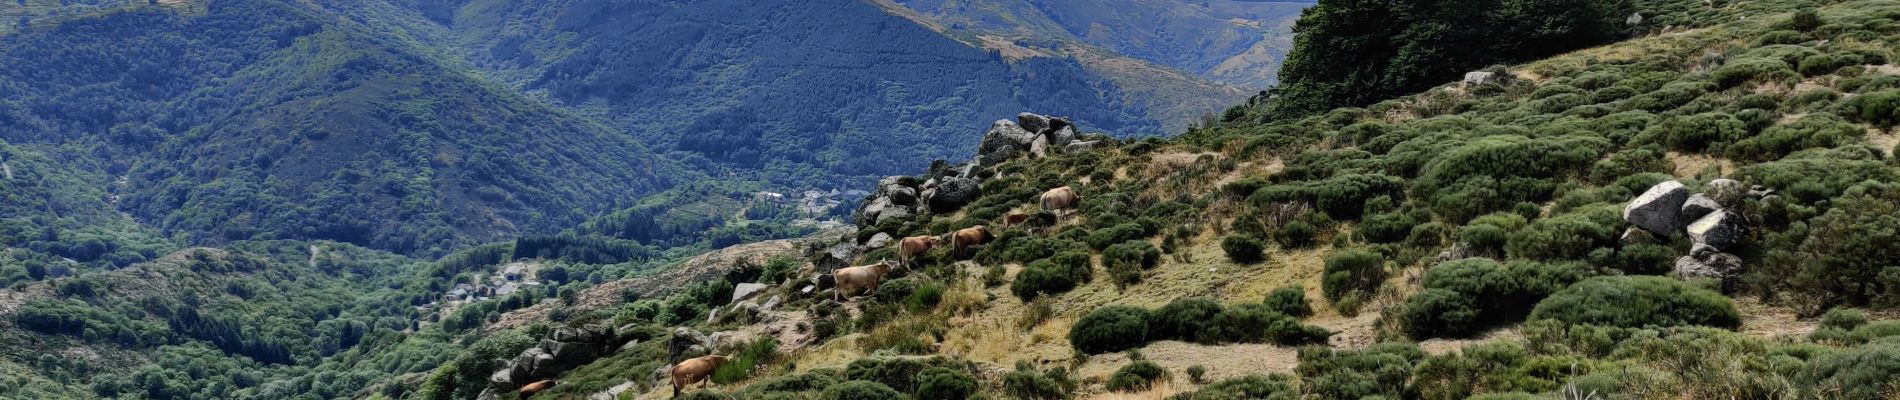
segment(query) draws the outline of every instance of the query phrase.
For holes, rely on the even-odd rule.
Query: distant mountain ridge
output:
[[[910,9],[938,24],[967,35],[982,37],[985,42],[1010,41],[1056,47],[1049,42],[1069,42],[1099,48],[1109,53],[1183,71],[1190,75],[1247,91],[1262,90],[1273,83],[1277,68],[1292,45],[1291,27],[1303,8],[1310,6],[1312,1],[1247,1],[1225,0],[1181,1],[1159,0],[1121,1],[1089,0],[892,0],[894,4]]]

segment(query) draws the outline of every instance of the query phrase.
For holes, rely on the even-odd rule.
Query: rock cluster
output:
[[[567,370],[592,362],[598,358],[619,348],[629,339],[616,336],[617,329],[594,326],[584,327],[563,327],[552,330],[536,345],[525,350],[507,361],[489,376],[490,390],[499,393],[512,391],[526,384],[545,379],[552,379]]]
[[[1043,157],[1055,152],[1077,152],[1091,150],[1101,145],[1101,141],[1082,141],[1074,125],[1066,119],[1024,112],[1018,115],[1015,121],[998,120],[983,134],[977,155],[969,162],[954,164],[941,160],[934,161],[922,179],[904,176],[887,177],[880,181],[875,191],[861,203],[854,217],[860,227],[869,227],[894,220],[903,221],[921,213],[952,213],[981,196],[980,184],[989,168],[1013,158],[1025,155]]]
[[[1625,207],[1623,218],[1635,228],[1625,232],[1622,239],[1625,244],[1647,243],[1652,241],[1650,233],[1659,238],[1687,236],[1695,245],[1690,254],[1677,259],[1674,272],[1682,278],[1712,278],[1728,280],[1738,275],[1744,266],[1738,256],[1723,252],[1746,240],[1750,224],[1740,210],[1747,199],[1765,199],[1776,196],[1773,190],[1758,186],[1748,187],[1733,179],[1715,179],[1704,186],[1702,193],[1691,193],[1680,181],[1666,181],[1653,186]]]

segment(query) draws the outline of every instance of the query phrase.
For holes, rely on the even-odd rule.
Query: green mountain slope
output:
[[[1179,124],[1183,112],[1161,116],[1120,82],[1107,79],[1071,58],[1016,59],[965,44],[868,2],[832,0],[794,3],[564,1],[543,3],[480,1],[436,1],[398,4],[410,17],[382,19],[422,41],[456,51],[471,64],[522,89],[577,110],[642,139],[656,149],[694,165],[793,187],[854,187],[875,178],[920,167],[933,158],[962,158],[978,138],[952,128],[984,123],[1021,109],[1072,117],[1104,131],[1127,135],[1158,134],[1163,124]],[[389,15],[383,7],[341,11],[361,15]],[[1218,89],[1204,84],[1195,91]]]
[[[10,95],[0,106],[5,136],[15,144],[91,154],[109,160],[90,173],[122,176],[120,210],[189,242],[210,243],[253,238],[330,239],[404,252],[438,255],[456,247],[534,232],[550,232],[670,186],[683,173],[659,160],[633,139],[448,68],[410,49],[412,44],[367,33],[361,25],[331,20],[318,11],[275,2],[211,1],[202,11],[149,7],[85,17],[0,38],[0,84]]]
[[[1890,1],[1752,2],[1645,1],[1633,4],[1659,31],[1600,47],[1538,49],[1560,55],[1493,70],[1508,78],[1471,84],[1441,82],[1420,92],[1298,119],[1239,118],[1171,140],[1122,141],[1109,148],[985,165],[978,199],[955,213],[913,215],[873,224],[828,246],[808,246],[798,267],[762,265],[668,298],[552,305],[591,316],[565,324],[571,328],[637,332],[641,341],[550,376],[562,383],[541,396],[615,394],[621,398],[670,398],[672,389],[646,372],[701,353],[731,355],[738,365],[713,375],[711,389],[688,388],[685,398],[961,398],[973,394],[1005,398],[1135,397],[1140,398],[1573,398],[1580,392],[1615,398],[1708,398],[1782,393],[1789,398],[1884,399],[1900,388],[1893,286],[1879,277],[1895,264],[1893,213],[1900,176],[1892,114],[1897,78],[1889,64],[1900,5]],[[832,266],[871,264],[895,255],[895,247],[856,247],[874,236],[938,235],[979,224],[993,228],[995,239],[959,258],[941,246],[879,282],[875,293],[836,302],[826,290],[802,291]],[[1642,194],[1671,182],[1710,199],[1711,226],[1741,222],[1745,233],[1724,237],[1701,222],[1646,231],[1622,210],[1655,201]],[[1083,198],[1073,215],[1058,219],[1038,206],[1039,192],[1068,185]],[[506,399],[513,387],[437,372],[429,387],[487,387]],[[765,283],[764,293],[740,302],[720,297],[725,284]],[[878,189],[895,203],[903,191],[946,172],[934,171]],[[1011,211],[1031,214],[1027,227],[1001,228]]]
[[[1063,41],[1087,44],[1121,56],[1162,65],[1250,92],[1268,88],[1292,42],[1291,24],[1311,2],[1220,1],[1073,1],[1007,0],[1001,1],[899,0],[899,4],[953,30],[990,37],[990,41],[1015,42],[1019,45],[1046,46],[1048,42]]]

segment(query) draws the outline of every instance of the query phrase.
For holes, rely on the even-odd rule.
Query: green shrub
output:
[[[1025,301],[1032,300],[1038,296],[1064,293],[1093,280],[1093,268],[1087,254],[1076,252],[1064,252],[1049,258],[1029,263],[1017,276],[1012,285],[1012,292]]]
[[[1794,72],[1789,63],[1782,60],[1769,58],[1746,58],[1728,62],[1714,71],[1712,75],[1721,87],[1728,88],[1751,82],[1797,79],[1799,75]]]
[[[1195,391],[1178,394],[1169,398],[1171,400],[1290,400],[1298,398],[1298,392],[1293,389],[1285,376],[1279,375],[1270,376],[1250,375],[1243,377],[1224,380],[1204,386]]]
[[[1243,234],[1236,234],[1224,238],[1220,244],[1229,261],[1240,264],[1250,264],[1263,261],[1265,257],[1264,245],[1259,239]]]
[[[1282,224],[1275,234],[1275,240],[1284,248],[1292,249],[1309,247],[1315,243],[1318,230],[1313,224],[1300,220],[1294,220]]]
[[[1708,112],[1671,118],[1646,130],[1634,139],[1637,144],[1657,143],[1674,150],[1695,153],[1707,152],[1721,153],[1727,144],[1747,138],[1751,134],[1745,123],[1731,114],[1720,112]]]
[[[1186,370],[1186,372],[1189,376],[1190,381],[1193,383],[1203,383],[1206,371],[1205,367],[1199,364],[1190,366]]]
[[[1357,292],[1370,292],[1378,288],[1385,279],[1385,260],[1376,253],[1363,249],[1346,249],[1335,251],[1329,254],[1324,261],[1322,288],[1329,300],[1338,301],[1349,294]]]
[[[1111,305],[1094,310],[1075,323],[1069,334],[1069,341],[1074,348],[1086,354],[1096,354],[1120,351],[1140,347],[1148,341],[1149,314],[1147,310],[1139,307]]]
[[[829,386],[822,393],[822,398],[828,400],[883,400],[903,398],[903,394],[886,385],[875,382],[858,380],[845,382]]]
[[[1138,223],[1124,223],[1107,228],[1095,230],[1088,235],[1086,242],[1094,249],[1103,249],[1116,244],[1143,239],[1151,232]]]
[[[1701,325],[1733,329],[1740,326],[1740,316],[1728,299],[1715,292],[1669,278],[1650,276],[1607,276],[1587,279],[1553,294],[1536,305],[1530,315],[1530,319],[1554,319],[1572,324],[1586,324],[1622,327]]]
[[[1360,350],[1339,350],[1323,346],[1309,346],[1299,348],[1297,374],[1302,380],[1301,386],[1307,393],[1322,399],[1362,399],[1375,396],[1391,399],[1402,399],[1414,365],[1426,356],[1415,344],[1399,342],[1386,342],[1373,345]]]
[[[1161,251],[1145,240],[1134,240],[1108,247],[1102,254],[1102,261],[1105,267],[1114,278],[1117,284],[1123,286],[1140,282],[1142,271],[1153,268],[1159,263],[1161,256]]]
[[[1245,199],[1260,189],[1269,185],[1269,182],[1263,178],[1256,176],[1251,176],[1229,183],[1221,188],[1224,192],[1237,198]]]
[[[1065,370],[1059,367],[1039,372],[1032,368],[1028,362],[1022,361],[1017,364],[1015,370],[1005,375],[1003,381],[1003,391],[1015,399],[1038,400],[1055,400],[1068,399],[1070,393],[1075,390],[1076,385]]]
[[[1213,321],[1215,316],[1222,312],[1223,307],[1213,299],[1204,297],[1188,297],[1175,300],[1157,310],[1150,315],[1148,334],[1156,338],[1173,338],[1191,342],[1210,343],[1217,340],[1208,327]]]
[[[909,310],[913,312],[924,312],[934,309],[941,302],[943,294],[946,289],[943,284],[934,282],[929,282],[916,287],[909,295],[904,298],[904,303]]]
[[[1776,125],[1768,128],[1758,135],[1741,140],[1727,147],[1729,157],[1740,160],[1757,161],[1771,161],[1803,149],[1814,148],[1830,148],[1850,143],[1865,134],[1861,127],[1846,122],[1830,114],[1818,114],[1809,116],[1788,124]]]
[[[1825,354],[1812,361],[1809,369],[1798,378],[1809,388],[1810,394],[1820,397],[1844,399],[1882,399],[1895,393],[1900,393],[1900,381],[1893,378],[1900,375],[1900,343],[1886,342],[1866,345]]]
[[[1819,327],[1824,328],[1833,328],[1851,331],[1867,323],[1868,320],[1864,312],[1858,309],[1848,308],[1835,308],[1822,315],[1819,321]]]
[[[1788,282],[1803,292],[1812,295],[1835,297],[1852,305],[1878,304],[1883,305],[1900,304],[1900,278],[1893,266],[1900,265],[1900,185],[1869,182],[1849,189],[1845,194],[1833,200],[1834,206],[1824,214],[1809,221],[1807,235],[1786,259],[1775,257],[1779,251],[1770,251],[1771,260],[1789,265],[1796,273]]]
[[[1622,225],[1620,213],[1612,207],[1593,207],[1538,220],[1511,237],[1507,244],[1507,252],[1511,257],[1544,260],[1585,260],[1591,252],[1597,249],[1615,246],[1618,230]]]
[[[1373,243],[1391,243],[1404,239],[1419,222],[1406,213],[1393,212],[1366,215],[1358,226],[1354,227],[1354,232],[1363,240]]]
[[[1321,329],[1312,329],[1299,323],[1298,319],[1277,312],[1258,304],[1245,304],[1228,308],[1215,315],[1207,327],[1219,343],[1257,343],[1272,342],[1287,345],[1309,344],[1322,342],[1331,334]]]
[[[1854,120],[1871,123],[1884,128],[1891,127],[1900,122],[1900,89],[1887,89],[1848,98],[1841,106],[1846,112],[1842,113]]]
[[[1153,386],[1153,382],[1168,375],[1166,370],[1153,362],[1142,360],[1138,360],[1122,367],[1112,374],[1106,384],[1108,390],[1119,392],[1130,392],[1147,390]]]
[[[1376,174],[1353,174],[1336,176],[1319,181],[1293,182],[1261,188],[1248,198],[1248,203],[1256,207],[1264,207],[1276,203],[1304,202],[1315,205],[1323,212],[1339,218],[1357,218],[1365,201],[1376,197],[1402,194],[1405,182],[1398,177]]]
[[[844,375],[846,380],[874,382],[901,391],[907,392],[915,388],[917,376],[925,369],[934,366],[949,366],[948,360],[941,358],[919,359],[895,357],[869,357],[856,360],[847,365]]]
[[[933,367],[925,370],[920,374],[916,399],[922,400],[960,400],[967,399],[977,391],[977,380],[970,374],[958,369],[938,367]]]
[[[757,366],[770,362],[777,354],[777,343],[775,339],[767,338],[747,343],[740,352],[727,363],[714,370],[711,378],[715,383],[728,384],[746,379]]]
[[[1293,317],[1305,317],[1312,315],[1312,310],[1306,300],[1304,289],[1297,284],[1276,289],[1267,294],[1263,303],[1267,308]]]

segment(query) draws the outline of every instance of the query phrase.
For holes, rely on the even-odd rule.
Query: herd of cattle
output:
[[[946,235],[930,235],[906,237],[897,242],[899,261],[885,260],[874,264],[839,268],[831,272],[835,282],[834,298],[839,301],[847,299],[846,293],[855,293],[861,290],[873,295],[882,278],[898,265],[908,268],[916,258],[941,245],[947,239],[951,245],[951,255],[955,258],[966,258],[975,246],[986,244],[996,237],[983,224],[950,232]],[[706,384],[713,371],[730,360],[728,356],[708,355],[681,361],[670,368],[669,375],[674,397],[678,397],[683,389],[694,384]],[[1045,191],[1040,197],[1039,205],[1043,211],[1054,213],[1058,219],[1077,208],[1080,198],[1075,190],[1066,186]],[[543,380],[519,388],[519,398],[527,398],[555,386],[557,381]],[[1030,217],[1030,213],[1012,212],[1002,217],[1003,229],[1025,224]]]

